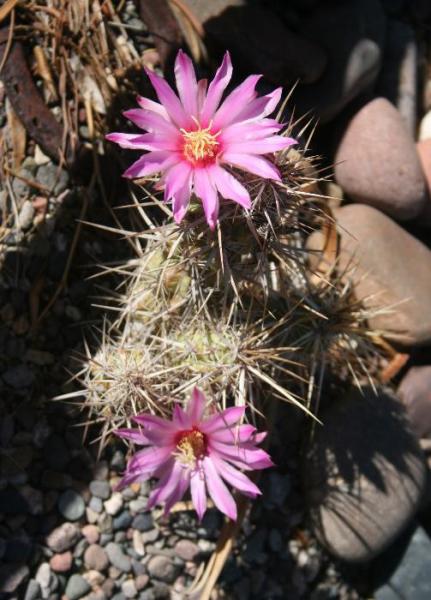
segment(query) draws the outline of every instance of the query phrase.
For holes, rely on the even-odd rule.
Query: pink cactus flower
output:
[[[138,96],[139,108],[126,111],[123,115],[148,133],[140,134],[110,133],[106,138],[126,148],[148,151],[125,171],[124,177],[137,178],[162,173],[160,186],[164,186],[164,200],[172,202],[173,214],[177,223],[181,222],[187,210],[192,192],[201,199],[208,224],[213,230],[217,221],[219,209],[219,196],[234,201],[246,209],[252,207],[248,191],[225,167],[236,167],[266,179],[280,181],[280,173],[274,164],[262,155],[273,153],[297,143],[291,138],[275,134],[284,126],[268,116],[275,110],[282,92],[280,87],[271,93],[258,98],[255,87],[261,75],[251,75],[221,102],[222,96],[232,76],[232,66],[228,51],[207,89],[207,80],[197,80],[191,59],[180,50],[176,58],[175,73],[178,97],[164,79],[146,68],[146,72],[157,94],[160,103]]]
[[[238,423],[244,414],[244,407],[233,407],[204,418],[205,396],[195,387],[186,411],[176,403],[171,421],[148,414],[143,414],[133,419],[144,429],[119,429],[116,434],[146,448],[137,452],[129,461],[125,475],[119,484],[120,488],[136,481],[142,482],[154,477],[159,480],[149,499],[148,508],[164,503],[166,515],[175,503],[181,500],[186,491],[190,487],[192,501],[199,518],[203,518],[207,505],[207,492],[218,509],[232,519],[236,521],[237,513],[236,503],[225,482],[246,495],[254,498],[262,492],[240,469],[248,471],[267,468],[273,465],[269,455],[257,446],[265,437],[266,433],[258,433],[252,425]]]

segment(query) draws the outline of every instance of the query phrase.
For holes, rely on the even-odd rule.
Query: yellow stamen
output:
[[[211,128],[211,123],[207,128],[201,128],[198,124],[198,129],[194,131],[187,131],[183,129],[180,130],[183,135],[184,141],[183,152],[186,159],[193,163],[205,161],[213,158],[216,156],[219,143],[216,138],[220,133],[220,131],[214,134],[210,132]]]
[[[175,454],[180,461],[185,464],[190,466],[194,465],[196,460],[204,455],[206,446],[204,434],[197,430],[193,430],[186,433],[180,440],[177,445],[178,452]]]

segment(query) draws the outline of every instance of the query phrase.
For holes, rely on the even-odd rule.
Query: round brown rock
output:
[[[84,556],[84,562],[87,568],[96,570],[97,571],[102,571],[106,569],[109,565],[109,561],[107,556],[103,548],[96,544],[91,544],[86,550]]]
[[[351,270],[358,298],[363,300],[364,306],[369,309],[379,308],[380,312],[373,311],[369,321],[373,328],[382,330],[386,337],[403,345],[410,346],[426,345],[431,342],[431,251],[423,244],[378,210],[362,204],[351,204],[336,211],[341,243],[340,268],[344,271],[349,263],[357,269]]]
[[[431,435],[431,366],[411,367],[401,382],[398,389],[398,393],[406,408],[410,421],[412,427],[417,436],[421,438]]]
[[[412,520],[418,508],[425,485],[426,471],[424,460],[416,438],[409,429],[402,404],[394,397],[381,391],[377,397],[371,389],[363,390],[364,396],[355,390],[335,402],[320,416],[324,425],[317,430],[312,444],[302,466],[303,478],[313,529],[320,542],[336,557],[346,562],[355,563],[367,562],[384,550]]]
[[[407,220],[416,217],[423,209],[426,199],[426,191],[424,178],[413,140],[410,136],[399,113],[391,103],[383,98],[377,98],[365,105],[353,118],[347,126],[338,148],[335,159],[335,176],[338,183],[353,200],[370,205],[399,220]]]

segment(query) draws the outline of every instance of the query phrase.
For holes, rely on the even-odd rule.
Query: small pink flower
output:
[[[186,490],[190,487],[192,501],[200,520],[206,511],[207,492],[219,510],[235,521],[237,516],[236,504],[224,481],[248,496],[255,497],[261,493],[258,487],[238,469],[248,470],[263,469],[273,465],[269,455],[255,446],[264,439],[266,433],[258,433],[251,424],[236,425],[245,412],[244,407],[233,407],[204,419],[205,396],[195,387],[186,411],[176,404],[171,422],[149,414],[143,414],[133,419],[144,429],[119,429],[116,434],[146,448],[136,453],[128,463],[126,472],[118,487],[123,487],[135,481],[145,481],[153,477],[160,479],[149,497],[148,508],[164,502],[166,515],[175,503],[181,500]]]
[[[281,97],[281,87],[269,94],[258,98],[255,87],[261,75],[252,75],[230,93],[220,105],[222,96],[231,78],[232,66],[228,51],[207,89],[207,80],[197,80],[191,59],[180,50],[176,58],[175,73],[178,97],[164,79],[147,69],[146,72],[157,94],[160,104],[146,98],[138,97],[140,108],[126,111],[125,116],[139,127],[149,133],[142,134],[110,133],[106,138],[117,143],[122,147],[148,151],[123,174],[127,177],[138,178],[162,172],[161,184],[164,188],[165,201],[172,201],[174,218],[179,224],[186,213],[192,191],[201,199],[208,224],[213,230],[217,221],[219,209],[219,195],[249,209],[252,204],[248,191],[223,165],[235,166],[266,179],[280,180],[280,173],[274,164],[262,156],[288,147],[296,142],[291,138],[275,135],[283,126],[275,120],[267,118],[274,110]]]

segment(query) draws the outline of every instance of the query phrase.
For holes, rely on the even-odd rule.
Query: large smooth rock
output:
[[[283,85],[300,81],[306,83],[314,82],[320,78],[326,66],[326,52],[311,39],[307,39],[288,29],[273,11],[238,0],[219,0],[208,2],[200,0],[184,0],[203,26],[205,31],[221,50],[229,50],[232,54],[235,66],[246,72],[262,73],[271,82],[276,85]]]
[[[302,32],[304,36],[321,46],[328,56],[327,66],[323,75],[316,83],[302,87],[295,96],[297,105],[302,111],[310,110],[316,113],[322,123],[330,121],[355,98],[374,84],[380,69],[385,36],[386,18],[378,0],[352,0],[329,6],[322,2],[312,13]]]
[[[302,476],[314,532],[322,544],[336,557],[344,561],[355,563],[367,562],[384,550],[402,531],[415,515],[425,486],[426,470],[423,457],[416,438],[409,429],[402,404],[395,398],[381,391],[377,397],[371,389],[365,389],[363,396],[355,389],[336,400],[320,416],[324,425],[318,429],[302,466]]]
[[[424,207],[426,199],[425,181],[413,139],[409,134],[399,113],[389,101],[383,98],[377,98],[366,104],[353,118],[349,123],[340,142],[335,158],[335,175],[337,182],[353,200],[374,206],[398,220],[407,220],[416,217]]]
[[[382,68],[377,85],[377,94],[386,98],[397,107],[403,119],[412,140],[415,136],[417,111],[417,87],[418,55],[415,31],[411,26],[398,20],[390,19],[388,23],[387,34]]]
[[[427,227],[431,226],[431,138],[419,141],[416,146],[427,185],[428,196],[426,200],[424,208],[418,218],[418,222],[423,226]]]
[[[431,435],[431,366],[411,367],[402,380],[398,388],[397,392],[405,406],[410,420],[411,425],[414,431],[419,438],[425,437]]]
[[[425,345],[431,342],[431,251],[422,243],[381,212],[369,206],[358,204],[351,204],[336,211],[341,248],[340,257],[340,269],[345,269],[349,263],[357,268],[351,271],[358,298],[363,299],[364,307],[386,309],[372,315],[369,320],[373,328],[382,330],[387,338],[404,345]]]

